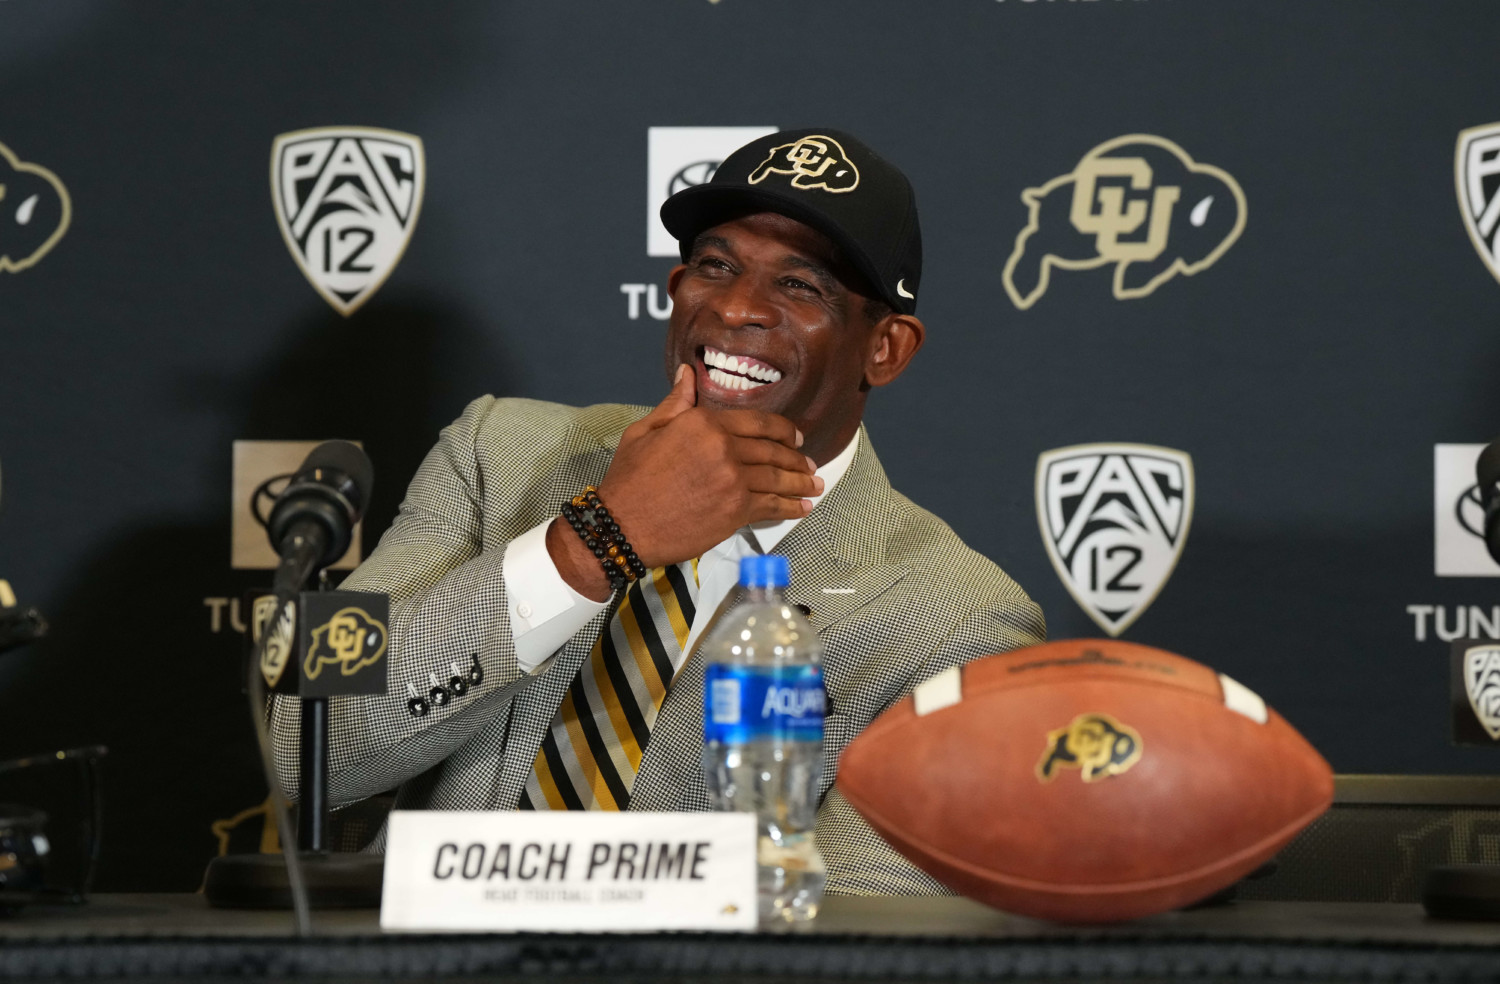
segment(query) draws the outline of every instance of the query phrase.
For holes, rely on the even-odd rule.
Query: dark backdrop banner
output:
[[[247,591],[268,581],[253,509],[314,440],[360,440],[378,468],[362,551],[379,538],[436,431],[479,394],[654,404],[666,391],[661,352],[671,254],[653,220],[668,190],[704,180],[728,150],[770,127],[827,126],[853,131],[907,171],[919,194],[927,259],[919,297],[929,341],[906,376],[870,401],[868,428],[894,483],[1013,575],[1043,605],[1053,638],[1113,633],[1204,661],[1263,694],[1344,772],[1477,773],[1500,769],[1500,752],[1449,744],[1449,640],[1500,635],[1500,573],[1475,536],[1472,461],[1500,429],[1500,283],[1496,271],[1500,5],[1487,0],[682,0],[518,2],[0,0],[0,575],[54,624],[49,639],[0,657],[0,758],[95,742],[110,745],[103,889],[191,889],[216,850],[262,848],[262,786],[238,680]]]

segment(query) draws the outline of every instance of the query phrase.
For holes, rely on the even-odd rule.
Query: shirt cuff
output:
[[[532,673],[609,604],[594,601],[576,592],[560,575],[546,545],[546,533],[553,519],[549,519],[507,543],[504,557],[503,576],[517,661],[523,672]]]

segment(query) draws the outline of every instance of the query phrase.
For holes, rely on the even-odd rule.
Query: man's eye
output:
[[[809,291],[816,292],[816,288],[812,285],[806,282],[796,278],[785,278],[783,283],[790,288],[801,291]]]

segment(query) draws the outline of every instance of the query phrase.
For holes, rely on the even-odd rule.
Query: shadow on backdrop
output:
[[[265,793],[242,689],[242,638],[223,611],[215,633],[206,596],[235,597],[269,582],[269,571],[229,571],[230,442],[236,439],[293,440],[344,437],[363,441],[376,467],[375,489],[363,532],[366,555],[393,519],[408,481],[444,426],[478,394],[508,392],[505,363],[491,335],[476,329],[476,319],[427,299],[400,299],[377,297],[351,320],[321,309],[289,332],[290,346],[244,376],[179,378],[161,397],[187,413],[211,410],[231,422],[204,461],[209,492],[192,517],[128,527],[101,545],[70,580],[77,587],[48,613],[54,634],[21,657],[20,671],[0,699],[0,758],[97,741],[107,746],[103,856],[96,886],[99,891],[182,891],[197,888],[206,860],[220,849],[212,825],[261,804]],[[261,838],[258,818],[251,828],[229,833],[234,850],[257,850]]]

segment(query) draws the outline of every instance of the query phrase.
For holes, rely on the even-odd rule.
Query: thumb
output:
[[[672,389],[659,405],[655,407],[646,419],[653,428],[662,426],[696,405],[696,379],[691,367],[686,364],[679,364]]]

